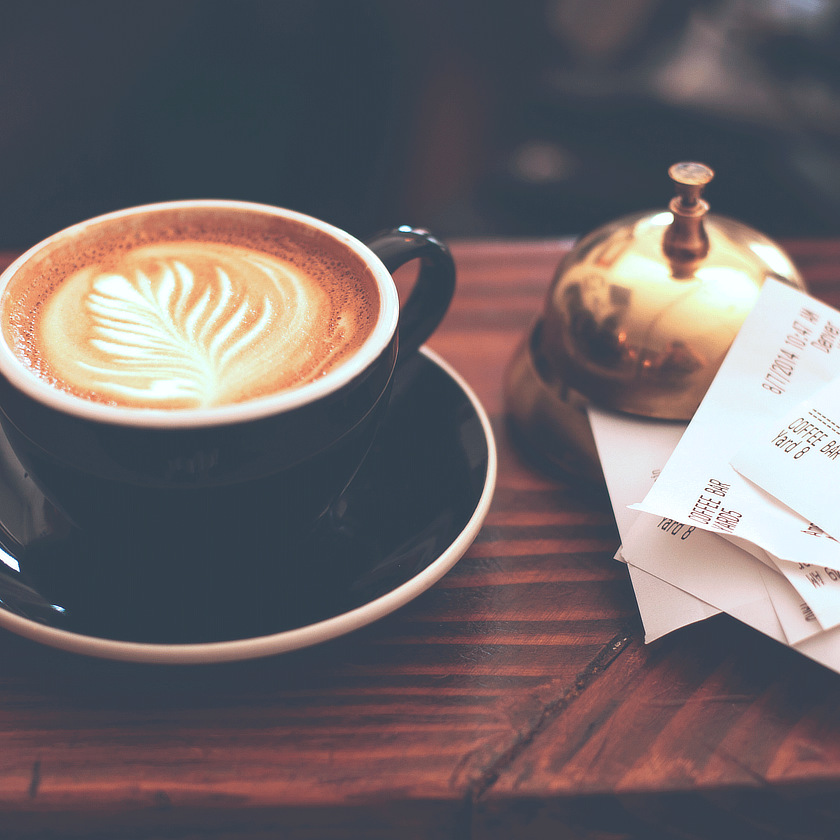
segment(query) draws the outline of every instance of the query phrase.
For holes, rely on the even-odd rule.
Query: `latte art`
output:
[[[195,273],[180,260],[161,261],[158,274],[150,277],[138,269],[132,278],[117,274],[96,276],[83,302],[92,326],[89,353],[101,356],[102,364],[79,360],[76,364],[91,374],[90,387],[106,396],[111,395],[118,401],[131,398],[152,406],[157,401],[183,400],[201,406],[227,403],[237,384],[259,374],[265,362],[250,351],[266,333],[275,313],[267,295],[253,304],[245,295],[236,295],[227,271],[216,265],[214,282],[206,282],[199,297],[195,295]],[[279,284],[288,277],[296,298],[289,309],[290,321],[301,320],[299,312],[306,310],[297,277],[266,266],[266,273]],[[46,326],[46,334],[55,333]]]
[[[186,399],[201,405],[213,405],[223,402],[237,373],[252,375],[255,367],[252,362],[245,371],[238,371],[237,361],[248,358],[248,350],[266,329],[274,312],[268,297],[259,302],[257,321],[249,328],[245,317],[252,308],[247,298],[237,303],[229,276],[220,268],[216,269],[217,289],[206,286],[200,298],[188,304],[195,285],[195,275],[183,262],[176,261],[171,264],[163,263],[158,277],[154,281],[139,271],[132,279],[116,273],[97,277],[85,302],[93,326],[91,344],[111,366],[97,366],[81,360],[77,364],[94,375],[92,385],[102,394],[137,398],[152,405],[155,400]],[[215,302],[210,303],[212,291],[216,291]]]
[[[235,244],[200,241],[166,241],[132,249],[103,265],[90,265],[70,273],[42,303],[26,344],[24,361],[41,376],[63,390],[103,403],[133,407],[177,409],[206,407],[241,402],[315,380],[362,342],[371,330],[371,304],[354,284],[325,283],[289,260]]]

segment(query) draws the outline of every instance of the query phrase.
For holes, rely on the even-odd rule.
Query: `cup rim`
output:
[[[376,280],[380,304],[378,316],[370,334],[355,352],[316,381],[276,393],[233,404],[190,409],[167,409],[122,407],[93,402],[51,386],[26,367],[18,358],[0,333],[0,373],[17,389],[36,401],[54,410],[86,420],[114,425],[163,429],[191,429],[235,424],[257,420],[297,409],[336,392],[362,373],[387,347],[396,331],[399,313],[398,294],[390,272],[371,249],[351,234],[329,223],[298,211],[255,202],[224,199],[188,199],[139,205],[99,215],[60,230],[28,249],[0,274],[0,301],[4,295],[10,281],[29,261],[51,246],[98,225],[143,213],[215,208],[267,215],[295,221],[317,229],[349,249],[364,261]]]

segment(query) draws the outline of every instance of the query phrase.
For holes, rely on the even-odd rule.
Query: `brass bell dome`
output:
[[[772,277],[804,289],[804,283],[794,264],[776,243],[741,222],[711,214],[700,193],[715,173],[701,163],[677,163],[668,170],[677,190],[668,210],[631,215],[605,225],[580,240],[559,265],[541,314],[505,373],[505,395],[510,418],[524,446],[566,471],[600,480],[600,467],[586,412],[587,404],[640,416],[685,421],[694,414],[767,277]]]

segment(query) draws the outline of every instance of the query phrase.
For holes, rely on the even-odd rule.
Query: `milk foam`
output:
[[[279,256],[228,243],[201,241],[163,241],[129,250],[107,264],[85,266],[68,274],[40,307],[24,361],[38,373],[61,388],[96,401],[125,406],[176,409],[229,404],[280,391],[317,378],[359,344],[371,330],[370,300],[360,304],[353,289],[329,288],[298,265]]]

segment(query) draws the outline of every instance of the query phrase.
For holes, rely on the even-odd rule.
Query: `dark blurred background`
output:
[[[840,235],[840,9],[836,0],[433,0],[412,3],[378,0],[0,0],[0,248],[22,248],[73,222],[124,206],[174,198],[227,197],[279,204],[312,213],[364,237],[385,226],[402,223],[431,227],[445,236],[559,236],[580,233],[622,213],[664,206],[672,194],[665,170],[678,159],[702,159],[718,172],[707,193],[715,211],[742,219],[775,237]]]

